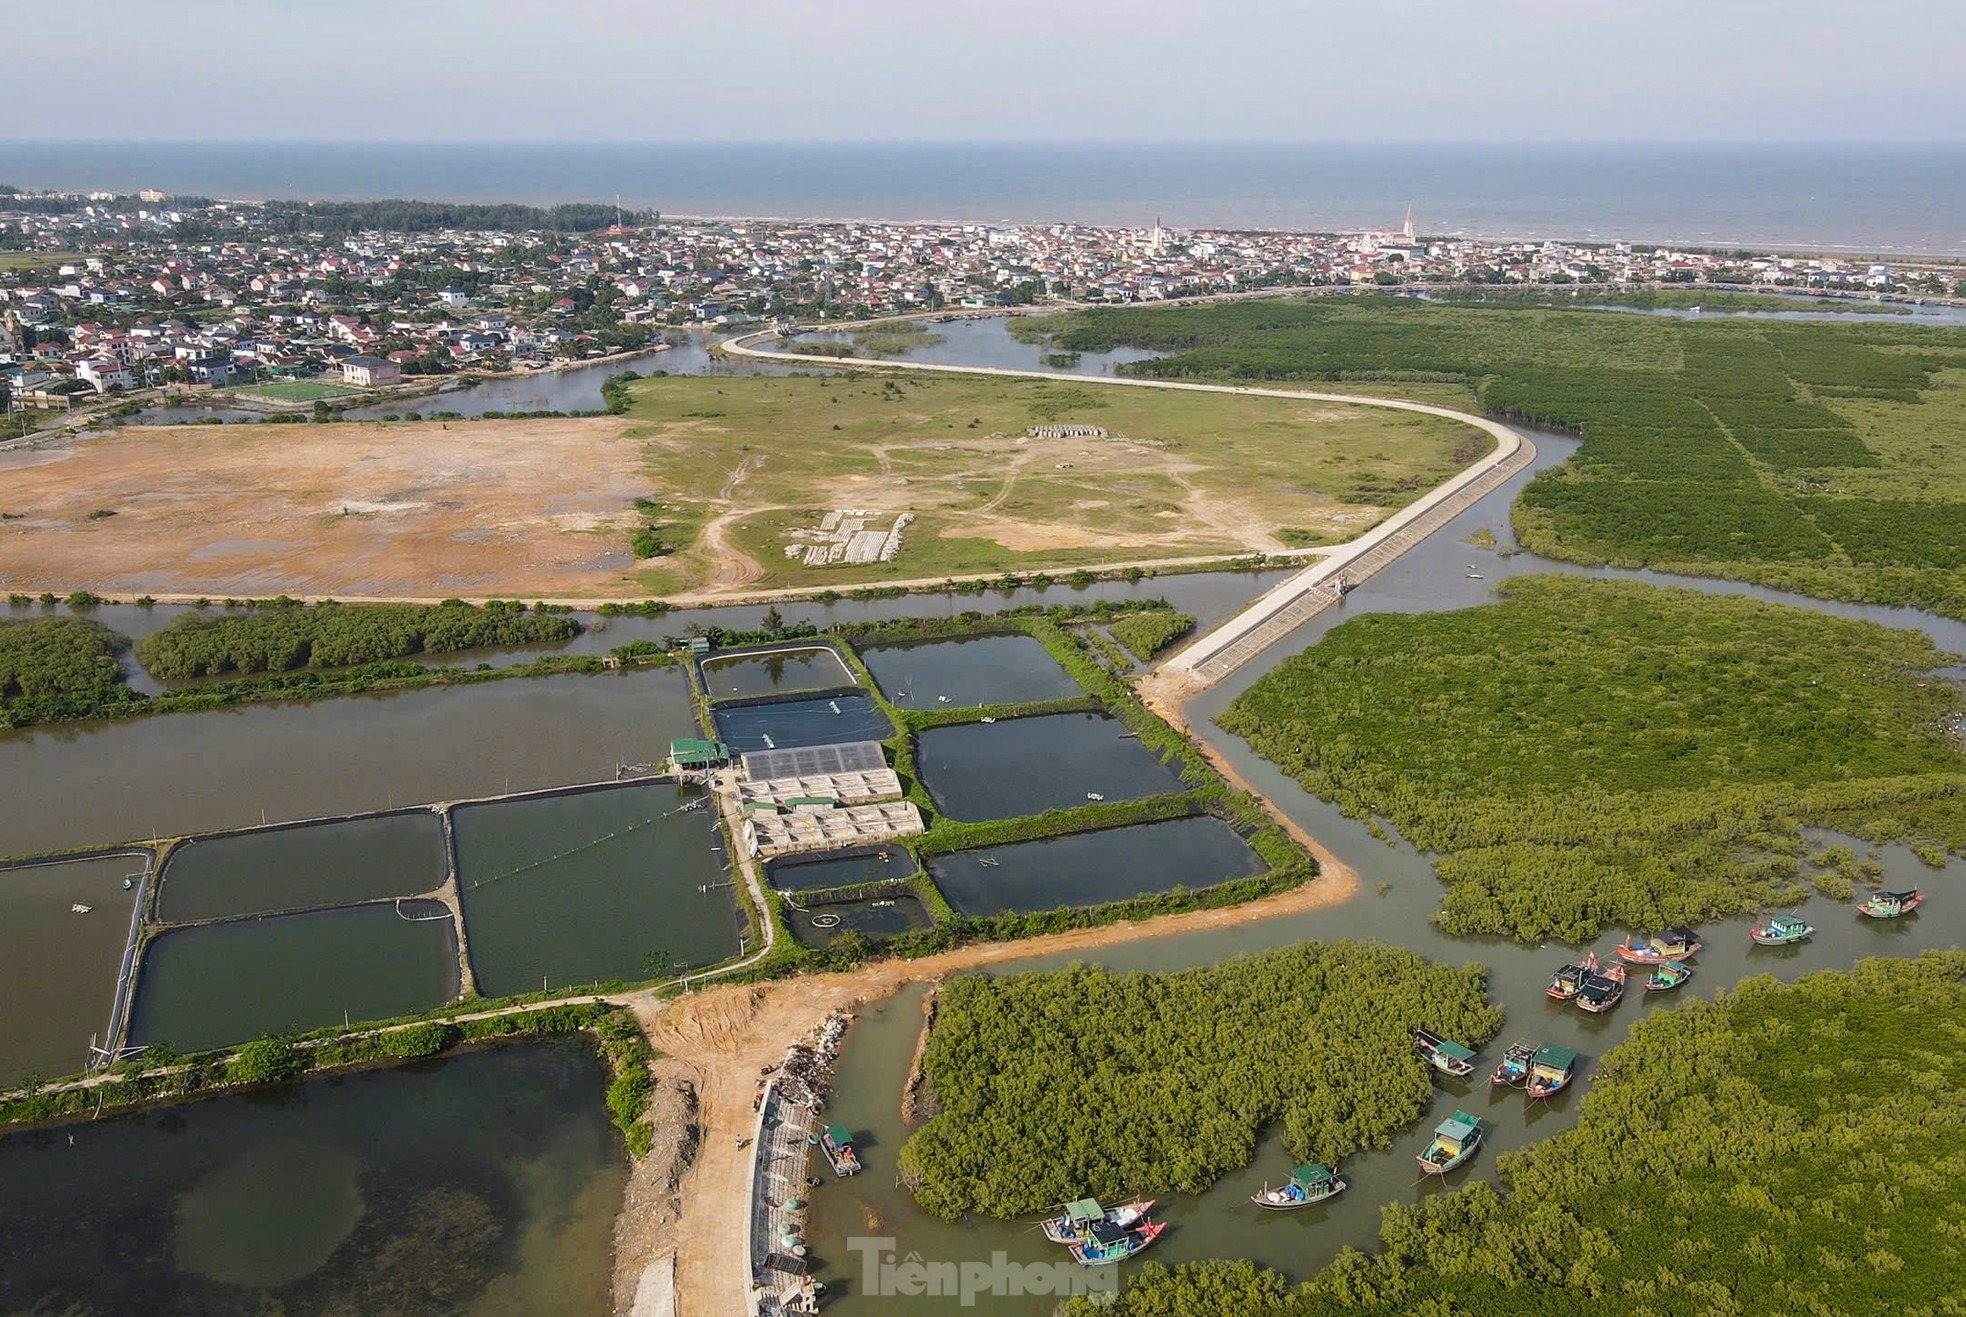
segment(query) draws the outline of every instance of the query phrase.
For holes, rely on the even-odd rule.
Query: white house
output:
[[[134,377],[128,368],[112,358],[100,357],[81,362],[76,369],[77,377],[91,384],[98,393],[106,393],[115,389],[128,389],[134,386]]]
[[[395,362],[371,356],[353,356],[340,362],[344,382],[364,387],[379,387],[399,383],[401,378],[401,369]]]

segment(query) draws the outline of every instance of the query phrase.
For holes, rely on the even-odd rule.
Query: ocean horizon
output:
[[[413,199],[544,204],[568,201],[613,202],[677,216],[1123,225],[1328,231],[1397,226],[1411,206],[1418,231],[1429,235],[1661,243],[1966,258],[1966,143],[1149,144],[611,143],[100,142],[0,141],[0,182],[31,189],[132,191],[147,188],[232,199]]]

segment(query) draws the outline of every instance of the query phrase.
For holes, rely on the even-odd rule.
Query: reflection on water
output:
[[[945,897],[961,914],[973,916],[1051,910],[1064,906],[1087,906],[1165,892],[1179,886],[1196,889],[1263,872],[1264,863],[1227,823],[1210,815],[953,853],[930,861],[928,870]]]
[[[917,762],[922,780],[941,811],[958,820],[975,821],[1020,817],[1083,804],[1096,797],[1119,802],[1183,789],[1178,768],[1164,763],[1127,730],[1125,724],[1101,712],[1018,718],[929,729],[917,735]]]
[[[1025,635],[1003,635],[864,647],[859,654],[887,698],[896,705],[925,708],[944,703],[957,707],[1036,702],[1079,696],[1085,693],[1036,638]]]

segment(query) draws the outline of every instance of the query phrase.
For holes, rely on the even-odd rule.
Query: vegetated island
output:
[[[1217,721],[1353,817],[1383,816],[1420,850],[1435,853],[1446,892],[1439,921],[1449,932],[1585,942],[1611,922],[1643,929],[1693,922],[1803,897],[1804,825],[1966,852],[1966,763],[1957,734],[1966,696],[1934,671],[1953,661],[1924,635],[1743,598],[1560,575],[1512,579],[1497,603],[1447,613],[1363,615],[1258,680]]]
[[[342,667],[425,654],[445,654],[480,648],[557,643],[578,636],[583,625],[566,615],[531,612],[524,603],[494,601],[481,607],[454,600],[437,606],[320,604],[309,606],[290,600],[278,600],[244,615],[188,613],[136,644],[137,659],[155,678],[170,680],[238,673],[282,672],[311,667]]]
[[[1380,1147],[1425,1111],[1433,1093],[1428,1070],[1411,1052],[1410,1029],[1425,1024],[1475,1046],[1495,1035],[1502,1014],[1484,999],[1485,970],[1439,966],[1412,953],[1375,943],[1302,944],[1179,972],[1115,974],[1084,966],[998,978],[958,977],[944,984],[922,1063],[941,1110],[918,1129],[900,1152],[900,1171],[925,1209],[951,1219],[969,1210],[1006,1218],[1089,1194],[1115,1196],[1132,1191],[1200,1191],[1232,1168],[1249,1164],[1264,1126],[1279,1120],[1292,1155],[1333,1160],[1361,1148]]]
[[[1759,976],[1710,1001],[1648,1016],[1601,1063],[1575,1126],[1499,1159],[1506,1193],[1485,1182],[1384,1210],[1377,1257],[1349,1250],[1301,1289],[1247,1261],[1214,1260],[1169,1269],[1149,1262],[1112,1302],[1069,1301],[1065,1317],[1137,1317],[1232,1312],[1251,1317],[1304,1317],[1335,1312],[1529,1315],[1711,1313],[1943,1313],[1955,1308],[1966,1254],[1957,1226],[1966,1198],[1966,952],[1861,961],[1850,973],[1820,971],[1787,986]]]
[[[1192,307],[1100,309],[1019,322],[1059,347],[1089,352],[1129,345],[1172,354],[1120,367],[1134,377],[1291,382],[1340,381],[1439,401],[1441,385],[1458,385],[1491,414],[1574,430],[1585,440],[1571,460],[1534,478],[1514,505],[1515,532],[1523,548],[1570,561],[1640,566],[1745,580],[1828,598],[1918,607],[1966,619],[1966,447],[1937,437],[1966,429],[1966,329],[1895,323],[1861,323],[1644,317],[1605,311],[1431,305],[1414,299],[1381,296],[1258,301]]]

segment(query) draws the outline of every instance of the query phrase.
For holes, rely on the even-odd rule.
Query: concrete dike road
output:
[[[753,346],[760,340],[777,337],[776,331],[758,331],[723,341],[716,348],[731,355],[779,362],[1075,382],[1093,386],[1162,389],[1336,403],[1420,413],[1449,419],[1485,432],[1496,440],[1496,447],[1483,458],[1357,538],[1321,552],[1317,561],[1266,592],[1235,616],[1168,659],[1159,671],[1195,691],[1217,682],[1340,599],[1344,592],[1421,542],[1535,461],[1536,448],[1525,435],[1495,420],[1441,406],[1390,398],[1301,390],[1032,371],[887,359],[825,356],[772,350]]]

